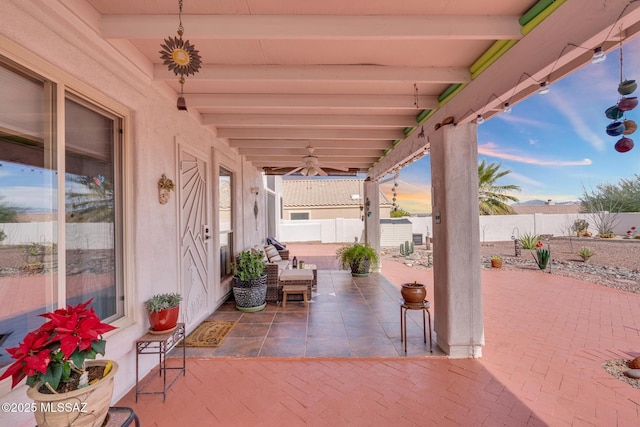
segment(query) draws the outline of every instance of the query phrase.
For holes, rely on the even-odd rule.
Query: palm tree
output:
[[[501,215],[513,213],[513,209],[506,202],[518,202],[517,198],[506,193],[513,191],[521,191],[520,187],[516,185],[496,185],[496,181],[510,173],[510,170],[505,170],[499,171],[502,165],[494,162],[487,164],[484,159],[478,166],[479,190],[479,209],[480,215]]]

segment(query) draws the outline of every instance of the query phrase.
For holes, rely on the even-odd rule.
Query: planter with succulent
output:
[[[343,269],[350,269],[353,277],[365,277],[369,275],[370,269],[376,266],[379,260],[378,255],[374,249],[367,243],[364,244],[357,243],[339,248],[336,252],[338,258]]]
[[[106,342],[101,335],[114,329],[112,325],[102,323],[93,308],[88,308],[92,300],[84,303],[42,314],[48,321],[34,331],[28,333],[18,347],[6,349],[15,362],[6,369],[0,380],[12,377],[12,389],[26,377],[26,384],[30,387],[26,393],[34,402],[30,408],[34,414],[38,426],[101,426],[106,418],[113,392],[115,374],[119,368],[115,362],[107,360],[86,360],[96,358],[97,354],[105,355]]]
[[[501,256],[497,255],[493,255],[491,258],[491,264],[492,268],[502,268],[503,261]]]
[[[166,333],[174,330],[177,326],[179,311],[179,306],[183,296],[177,293],[164,293],[155,295],[144,303],[147,310],[150,326],[149,332],[154,333]]]
[[[233,275],[233,293],[237,309],[244,312],[254,312],[263,310],[266,306],[267,281],[266,264],[262,254],[251,251],[243,251],[237,256],[235,261],[232,265]]]
[[[170,195],[170,191],[174,191],[175,185],[171,179],[167,178],[165,174],[163,174],[158,182],[159,194],[159,200],[160,204],[165,204],[169,201]]]
[[[589,224],[586,220],[582,219],[579,219],[575,220],[573,225],[573,229],[576,233],[577,237],[590,237],[591,235],[588,231]]]

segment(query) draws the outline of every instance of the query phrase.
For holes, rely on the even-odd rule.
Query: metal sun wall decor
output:
[[[183,40],[184,28],[181,21],[183,5],[183,0],[179,0],[179,25],[177,31],[178,37],[168,37],[164,39],[164,44],[161,44],[162,50],[159,52],[164,65],[168,67],[169,71],[173,71],[176,76],[180,75],[179,80],[181,88],[180,95],[177,102],[177,109],[187,111],[186,102],[183,96],[183,89],[185,81],[185,76],[197,73],[201,66],[201,58],[197,49],[187,40]]]
[[[637,84],[635,80],[623,79],[623,59],[622,46],[620,46],[620,82],[618,88],[618,92],[621,96],[617,104],[606,109],[605,116],[613,121],[606,128],[606,133],[611,136],[615,137],[622,136],[614,145],[615,150],[621,153],[629,152],[634,146],[633,140],[626,136],[635,132],[637,128],[637,123],[633,120],[629,119],[625,116],[627,112],[633,110],[638,104],[638,98],[630,96],[637,88]]]

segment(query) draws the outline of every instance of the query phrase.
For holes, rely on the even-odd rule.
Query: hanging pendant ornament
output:
[[[177,105],[179,110],[186,110],[186,103],[183,94],[183,88],[185,81],[185,76],[194,75],[198,72],[201,67],[201,58],[197,49],[187,40],[183,40],[184,29],[181,18],[182,16],[183,0],[179,0],[179,25],[177,31],[178,37],[168,37],[164,39],[164,44],[161,44],[162,50],[159,52],[164,65],[177,76],[181,76],[178,81],[181,86],[181,90]]]
[[[610,136],[624,136],[615,143],[614,148],[617,152],[624,153],[630,151],[634,146],[633,140],[625,136],[635,132],[637,128],[636,122],[624,117],[625,113],[634,109],[638,104],[638,97],[629,97],[637,88],[637,84],[635,80],[627,79],[623,79],[623,57],[622,38],[621,36],[619,49],[620,55],[620,82],[617,91],[622,96],[616,105],[608,108],[605,112],[606,117],[614,121],[606,127],[606,133]]]

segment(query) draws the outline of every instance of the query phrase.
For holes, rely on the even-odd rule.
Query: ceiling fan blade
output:
[[[284,174],[286,176],[291,175],[297,172],[302,169],[303,169],[304,166],[299,166],[301,167],[298,167]]]
[[[318,166],[314,166],[315,170],[317,171],[319,175],[324,176],[328,176],[328,174],[322,169]]]
[[[321,166],[329,168],[333,170],[347,172],[351,169],[347,168],[334,166],[328,166],[324,164]]]

